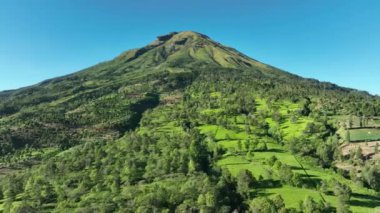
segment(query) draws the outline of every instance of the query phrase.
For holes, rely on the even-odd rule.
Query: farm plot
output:
[[[350,140],[353,141],[372,141],[379,140],[380,142],[380,129],[374,128],[363,128],[361,129],[353,129],[349,130],[350,132]]]

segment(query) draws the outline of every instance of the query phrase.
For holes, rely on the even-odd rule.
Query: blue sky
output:
[[[111,59],[125,50],[146,45],[158,35],[173,31],[192,30],[206,34],[217,41],[237,49],[253,58],[302,76],[332,82],[344,86],[368,91],[374,94],[380,94],[380,1],[376,0],[258,0],[131,0],[77,0],[73,1],[61,0],[0,0],[0,90],[12,89],[33,84],[46,79],[74,72],[105,60]]]

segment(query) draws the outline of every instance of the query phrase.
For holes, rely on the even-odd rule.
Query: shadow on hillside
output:
[[[380,197],[375,196],[371,195],[367,195],[356,193],[352,193],[352,197],[359,198],[359,199],[363,199],[378,200],[376,201],[380,202]]]
[[[322,180],[319,178],[307,178],[307,177],[303,179],[303,184],[304,184],[308,187],[306,188],[316,189],[319,184],[320,186],[320,184]]]
[[[265,150],[260,150],[256,149],[255,152],[270,152],[281,153],[285,153],[285,151],[281,149],[273,148]]]
[[[303,173],[302,174],[301,172],[300,177],[305,178],[309,178],[313,180],[322,180],[318,177],[320,176],[312,175],[307,175]]]
[[[269,149],[268,152],[272,152],[281,153],[285,153],[285,151],[281,149],[273,148],[271,149]]]
[[[355,193],[353,193],[350,201],[350,205],[357,206],[364,206],[369,208],[373,208],[378,207],[380,206],[380,197],[375,196],[371,195],[367,195]],[[360,199],[366,199],[364,200],[353,200],[353,198]]]
[[[282,185],[280,181],[278,180],[260,180],[262,181],[258,181],[259,185],[258,189],[259,188],[277,188],[282,187]]]
[[[305,170],[301,167],[299,166],[291,166],[291,169],[294,170],[303,170],[301,171]]]
[[[276,193],[271,193],[265,192],[263,189],[261,192],[257,192],[258,197],[265,197],[270,196],[275,194]]]
[[[361,200],[350,200],[350,205],[357,206],[363,206],[371,208],[379,207],[380,205],[380,201],[378,200],[369,200],[365,201]]]

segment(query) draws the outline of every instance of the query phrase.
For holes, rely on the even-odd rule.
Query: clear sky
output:
[[[125,50],[146,45],[158,35],[173,31],[192,30],[205,34],[217,41],[237,49],[253,58],[302,76],[332,82],[344,86],[368,91],[374,94],[380,94],[380,0],[374,0],[201,0],[29,0],[0,0],[0,90],[12,89],[33,84],[46,79],[74,72],[105,60],[109,60]]]

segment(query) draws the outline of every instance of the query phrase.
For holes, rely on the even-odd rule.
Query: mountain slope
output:
[[[1,163],[0,172],[9,174],[0,179],[5,187],[0,190],[5,197],[4,204],[6,211],[19,208],[28,208],[42,211],[115,212],[192,211],[215,212],[230,212],[235,209],[254,211],[261,207],[270,206],[278,211],[292,211],[298,208],[298,200],[305,200],[302,208],[312,208],[311,212],[320,211],[329,212],[349,206],[356,211],[364,212],[380,204],[375,192],[366,187],[377,190],[375,162],[367,161],[368,171],[364,175],[351,177],[364,186],[358,186],[333,171],[335,165],[345,160],[340,154],[340,147],[345,141],[337,130],[342,127],[335,121],[339,116],[354,115],[373,117],[380,115],[380,98],[365,93],[310,79],[305,79],[254,60],[231,48],[222,45],[201,34],[189,31],[159,36],[156,40],[145,47],[128,51],[111,60],[69,75],[48,80],[29,87],[0,93],[0,143]],[[305,194],[300,194],[296,201],[286,194],[302,189]],[[267,194],[266,189],[284,197],[272,197],[268,200],[260,199]],[[352,188],[352,199],[347,201],[348,186]],[[323,193],[318,190],[322,185],[327,189]],[[15,168],[22,169],[18,174],[11,171]],[[322,175],[325,168],[331,168],[330,172]],[[334,196],[333,189],[339,189]]]
[[[300,78],[249,58],[233,49],[213,41],[206,36],[192,32],[180,32],[158,37],[156,41],[142,48],[125,52],[111,61],[105,62],[76,73],[66,76],[45,81],[37,85],[17,90],[0,93],[0,122],[3,128],[0,138],[14,138],[13,142],[8,141],[1,143],[6,152],[26,144],[45,145],[49,139],[43,139],[44,131],[58,130],[62,132],[69,132],[65,135],[74,135],[75,140],[81,140],[87,136],[80,133],[85,131],[97,137],[108,135],[112,138],[118,138],[125,130],[136,124],[127,124],[132,117],[129,105],[144,101],[144,93],[163,93],[184,88],[204,70],[214,70],[227,69],[247,71],[258,79],[262,78],[268,81],[266,86],[274,88],[276,83],[287,84],[291,87],[313,88],[313,93],[319,93],[323,90],[332,90],[342,92],[352,92],[352,90],[340,88],[334,85]],[[119,111],[119,113],[109,112],[112,103],[112,109]],[[128,114],[120,117],[120,113]],[[290,93],[285,89],[283,93]],[[24,123],[20,127],[17,123]],[[372,97],[364,95],[367,99]],[[33,142],[28,139],[35,138]],[[9,132],[6,136],[4,132]]]
[[[102,111],[93,114],[95,104],[98,111],[108,107],[109,103],[122,100],[126,103],[118,103],[119,106],[112,106],[121,112],[128,114],[128,106],[131,101],[139,101],[143,93],[154,91],[164,91],[180,88],[186,86],[186,81],[191,81],[197,71],[192,67],[205,66],[228,67],[237,67],[246,68],[251,66],[261,70],[267,66],[248,58],[239,53],[214,42],[202,35],[191,32],[185,32],[162,36],[148,46],[135,50],[128,51],[112,60],[70,75],[45,81],[37,85],[14,91],[1,93],[2,101],[0,107],[1,122],[6,126],[14,125],[15,121],[28,120],[32,123],[26,128],[32,128],[30,135],[22,136],[19,143],[24,144],[29,143],[26,138],[41,138],[43,133],[36,132],[33,126],[38,127],[39,131],[43,128],[55,127],[62,131],[69,132],[74,135],[85,130],[97,136],[98,128],[102,130],[100,135],[108,134],[115,135],[114,131],[121,129],[122,132],[127,127],[123,127],[128,120],[128,115],[123,121],[118,118],[111,118],[109,114],[119,115]],[[103,121],[108,123],[102,125]],[[85,137],[81,135],[77,138]]]

